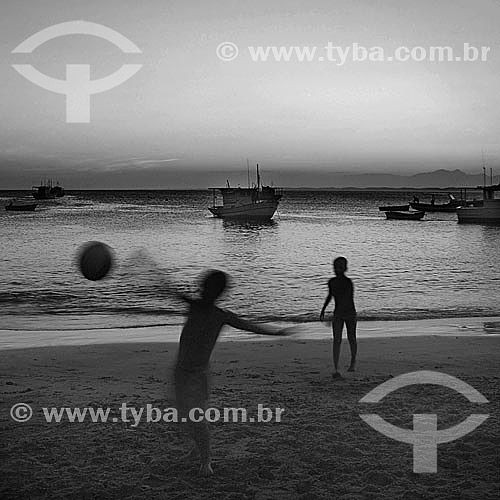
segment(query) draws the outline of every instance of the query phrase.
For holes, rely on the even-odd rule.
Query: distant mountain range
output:
[[[435,171],[410,175],[383,173],[364,173],[360,174],[348,173],[322,173],[321,175],[324,186],[318,189],[367,189],[371,188],[378,189],[388,188],[391,189],[406,188],[413,189],[436,188],[444,189],[448,188],[465,187],[475,187],[483,185],[483,174],[469,174],[457,169],[452,171],[441,169]],[[294,174],[293,172],[284,173],[279,176],[290,181]],[[493,184],[500,183],[500,176],[493,176]],[[488,172],[486,183],[490,184],[490,177]],[[316,185],[318,180],[316,175],[312,175]],[[295,182],[291,181],[289,187],[294,187]],[[299,187],[305,188],[309,186],[303,184]]]
[[[37,166],[23,172],[22,168],[14,163],[0,162],[0,189],[29,189],[45,176],[59,179],[67,190],[78,189],[205,189],[209,187],[225,186],[228,180],[231,186],[247,186],[248,182],[246,168],[226,170],[209,168],[189,167],[183,168],[152,165],[146,167],[137,167],[109,169],[104,167],[82,168],[58,166]],[[412,174],[398,173],[359,173],[330,171],[327,167],[317,168],[312,167],[299,169],[269,168],[263,167],[261,171],[262,183],[267,186],[272,184],[288,189],[320,190],[351,189],[371,189],[375,190],[392,189],[440,189],[464,187],[475,187],[483,185],[483,176],[480,170],[474,174],[466,173],[459,169],[451,170],[441,169],[423,173]],[[256,182],[255,172],[251,171],[251,182]],[[493,178],[495,184],[500,183],[500,175]],[[490,184],[489,174],[486,182]]]

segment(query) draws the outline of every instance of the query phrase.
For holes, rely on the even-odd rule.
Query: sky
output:
[[[409,174],[443,168],[480,173],[483,153],[488,167],[500,168],[500,30],[500,2],[496,0],[419,0],[292,0],[144,1],[114,0],[101,1],[47,0],[43,2],[9,0],[0,5],[1,96],[0,109],[0,188],[28,188],[44,177],[57,177],[67,188],[158,187],[203,187],[212,171],[242,172],[246,177],[246,160],[259,163],[276,184],[287,185],[287,171],[302,185],[320,186],[328,172],[391,172]],[[318,46],[320,51],[330,42],[335,46],[381,47],[389,55],[399,46],[449,46],[458,51],[465,44],[490,47],[487,61],[462,62],[410,61],[405,62],[349,61],[342,65],[331,61],[251,61],[248,46]],[[66,123],[66,96],[39,87],[16,72],[12,64],[30,64],[44,74],[64,81],[68,64],[90,64],[91,79],[105,78],[125,64],[142,64],[141,70],[121,85],[90,97],[90,123]],[[49,26],[77,19],[97,23],[117,31],[139,47],[142,53],[125,53],[111,42],[95,36],[76,34],[48,40],[29,54],[11,53],[24,39]],[[239,56],[230,62],[217,58],[216,48],[225,41],[239,46]]]

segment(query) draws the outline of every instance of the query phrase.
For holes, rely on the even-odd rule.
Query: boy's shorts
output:
[[[177,409],[182,416],[186,417],[191,409],[196,408],[207,409],[209,390],[208,375],[206,371],[188,371],[178,366],[175,370],[175,390]]]

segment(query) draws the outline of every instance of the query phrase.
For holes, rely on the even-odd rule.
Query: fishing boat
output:
[[[8,205],[4,206],[7,211],[13,211],[17,212],[24,211],[33,211],[37,208],[37,203],[33,203],[21,200],[11,200]]]
[[[425,213],[424,211],[409,211],[405,212],[393,211],[386,211],[385,213],[387,219],[396,220],[420,220],[424,217]]]
[[[44,200],[53,199],[65,196],[65,191],[63,187],[58,182],[54,185],[52,180],[48,180],[50,181],[41,182],[39,186],[32,186],[32,194],[35,199],[40,200]]]
[[[64,197],[65,193],[65,191],[63,187],[61,187],[58,181],[55,186],[52,186],[51,191],[51,192],[56,198],[63,197]]]
[[[282,189],[276,188],[269,186],[261,186],[259,167],[257,164],[257,183],[251,187],[245,188],[238,187],[234,188],[230,186],[229,181],[227,181],[227,186],[223,188],[211,188],[213,195],[213,205],[207,208],[215,217],[225,219],[252,220],[266,221],[271,219],[276,211],[283,194]],[[217,192],[222,193],[222,205],[217,205]]]
[[[401,205],[385,206],[381,206],[379,207],[379,211],[389,212],[392,211],[408,211],[410,207],[409,204],[405,204],[407,205]]]
[[[495,198],[495,193],[500,192],[500,183],[496,185],[477,187],[483,191],[483,202],[482,206],[477,206],[461,207],[457,209],[458,223],[487,223],[500,224],[500,198]]]
[[[448,203],[441,204],[435,203],[435,198],[432,194],[431,203],[421,203],[416,196],[410,204],[411,208],[418,211],[431,212],[455,212],[458,207],[462,205],[460,201],[455,198],[453,194],[449,193],[448,194],[449,199]]]

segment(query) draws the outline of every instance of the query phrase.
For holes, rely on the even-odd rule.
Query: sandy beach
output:
[[[243,407],[253,412],[259,403],[270,408],[285,408],[281,423],[213,423],[212,430],[215,475],[207,480],[197,476],[197,463],[180,458],[188,451],[188,443],[178,424],[117,422],[46,423],[41,407],[110,407],[114,416],[122,403],[139,408],[151,404],[161,409],[174,406],[170,372],[176,350],[176,342],[155,342],[6,349],[0,352],[1,364],[2,410],[1,415],[3,476],[0,488],[1,498],[156,499],[364,499],[497,499],[500,433],[498,421],[500,337],[496,336],[425,336],[360,339],[358,371],[336,382],[331,379],[331,343],[328,339],[274,338],[265,342],[245,341],[221,341],[214,352],[211,407]],[[473,413],[489,413],[489,419],[469,435],[438,447],[438,471],[434,474],[413,474],[411,446],[388,438],[373,430],[358,415],[375,410],[394,425],[411,428],[414,413],[437,413],[439,430],[457,424]],[[398,390],[378,404],[368,407],[358,401],[374,387],[396,375],[417,370],[434,370],[458,377],[480,391],[490,402],[484,405],[474,404],[452,390],[434,386],[414,386]],[[13,404],[28,403],[34,412],[30,421],[16,424],[8,414]],[[344,342],[342,364],[347,364],[348,347]]]

